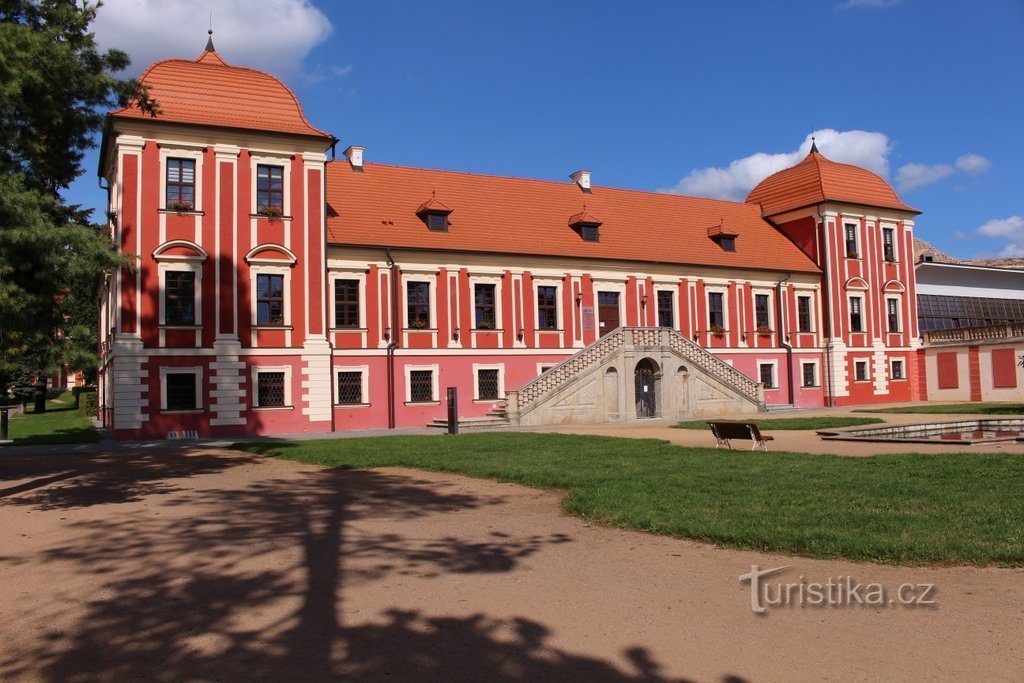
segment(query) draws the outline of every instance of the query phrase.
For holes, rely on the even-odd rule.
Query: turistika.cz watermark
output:
[[[750,609],[757,614],[763,614],[773,608],[802,607],[888,607],[892,606],[913,607],[935,607],[935,585],[927,583],[902,583],[894,588],[881,583],[860,583],[850,576],[829,577],[825,582],[810,582],[803,576],[799,576],[797,581],[786,582],[770,579],[791,567],[787,566],[765,569],[753,564],[749,573],[739,576],[740,584],[750,584]]]

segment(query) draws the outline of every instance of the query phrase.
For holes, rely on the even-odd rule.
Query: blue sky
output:
[[[825,156],[866,166],[888,177],[905,201],[923,211],[915,234],[958,256],[1024,256],[1024,78],[1024,3],[1020,1],[834,0],[777,3],[755,2],[339,2],[291,0],[106,0],[95,26],[100,43],[129,50],[137,73],[155,59],[199,55],[212,8],[217,49],[228,62],[269,69],[294,88],[312,123],[335,134],[342,143],[366,145],[368,161],[562,180],[578,167],[593,170],[594,184],[739,198],[762,176],[802,158],[814,130]],[[72,201],[99,208],[104,195],[96,186],[94,154],[84,177],[68,193]]]

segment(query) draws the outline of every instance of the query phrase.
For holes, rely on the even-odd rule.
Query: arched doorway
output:
[[[635,369],[635,391],[636,413],[637,418],[651,418],[656,417],[657,413],[656,384],[657,366],[652,360],[645,358],[638,362]]]

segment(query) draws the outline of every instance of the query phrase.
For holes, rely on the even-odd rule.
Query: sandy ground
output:
[[[813,560],[726,550],[677,539],[596,527],[562,514],[557,493],[453,476],[401,470],[353,471],[329,470],[219,450],[198,448],[137,451],[103,455],[0,455],[0,680],[94,681],[153,680],[475,680],[566,681],[1021,680],[1024,676],[1024,571],[992,568],[907,568]],[[776,607],[759,616],[751,611],[751,589],[737,580],[752,567],[792,567],[769,581],[821,582],[846,576],[862,584],[879,581],[892,594],[900,584],[934,584],[933,606]]]
[[[800,431],[774,431],[769,428],[761,430],[775,439],[769,443],[769,450],[842,455],[847,456],[867,456],[890,453],[911,452],[915,453],[1002,452],[1024,455],[1024,443],[942,444],[894,443],[823,440],[812,432]],[[673,429],[676,420],[652,420],[628,425],[609,424],[536,428],[540,431],[638,438],[658,438],[678,445],[696,447],[715,447],[715,440],[709,430]],[[802,411],[764,415],[749,416],[763,423],[777,418],[810,417],[846,417],[879,418],[890,424],[919,424],[961,421],[967,419],[995,419],[1015,416],[985,415],[894,414],[868,414],[838,409],[827,409],[819,411]],[[751,441],[734,441],[733,448],[750,450]],[[858,429],[849,426],[836,431]],[[721,419],[739,419],[737,416]],[[860,427],[883,426],[879,424]]]

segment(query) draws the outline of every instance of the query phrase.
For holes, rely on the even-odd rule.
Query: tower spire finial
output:
[[[810,150],[810,153],[820,153],[816,145],[816,140],[814,136],[812,134],[811,138],[812,142],[812,146]]]
[[[212,13],[213,15],[212,8],[210,12],[208,35],[208,41],[205,48],[205,52],[216,52],[212,39],[213,32],[212,23]]]

